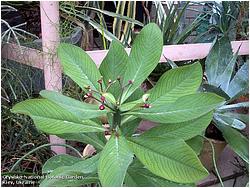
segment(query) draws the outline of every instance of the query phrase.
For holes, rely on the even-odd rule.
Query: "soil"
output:
[[[212,123],[210,123],[205,132],[205,136],[208,138],[214,139],[216,140],[225,141],[225,139],[224,139],[221,131]]]

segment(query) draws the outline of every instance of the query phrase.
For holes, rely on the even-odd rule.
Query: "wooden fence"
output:
[[[201,59],[205,58],[208,54],[212,44],[210,43],[199,43],[195,44],[188,44],[172,45],[168,45],[164,46],[160,62],[166,62],[166,58],[175,61],[179,61],[192,60]],[[44,58],[49,55],[51,55],[50,53],[22,46],[21,47],[14,44],[5,44],[2,48],[2,58],[9,59],[18,62],[40,69],[44,69]],[[249,55],[249,40],[245,40],[241,41],[231,41],[233,52],[236,52],[240,46],[239,55]],[[98,66],[99,66],[107,53],[107,50],[99,50],[95,51],[87,51],[87,52],[96,64]],[[131,49],[127,48],[126,50],[129,54],[130,50]],[[58,60],[54,59],[55,63]]]

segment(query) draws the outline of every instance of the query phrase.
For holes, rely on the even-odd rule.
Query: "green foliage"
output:
[[[249,85],[248,78],[247,80],[249,73],[249,63],[247,62],[246,61],[236,73],[235,75],[229,84],[227,91],[227,92],[230,97],[234,97],[240,93],[241,92],[246,93],[248,91]]]
[[[159,28],[154,24],[148,24],[138,35],[135,40],[130,53],[126,70],[122,82],[124,86],[131,80],[133,83],[128,86],[124,91],[121,100],[121,104],[136,90],[155,68],[159,62],[162,50],[163,44],[161,32]]]
[[[198,63],[180,68],[175,68],[161,78],[156,88],[143,95],[139,87],[158,63],[162,49],[162,36],[158,27],[154,24],[147,24],[135,40],[130,54],[127,58],[124,49],[115,40],[99,71],[91,59],[80,49],[68,44],[63,44],[59,46],[58,54],[62,64],[64,73],[73,79],[77,84],[88,92],[84,97],[97,100],[99,104],[88,104],[84,101],[78,101],[51,91],[44,91],[40,93],[43,99],[34,99],[22,102],[13,107],[13,112],[29,115],[37,127],[46,133],[58,135],[59,137],[91,144],[96,148],[96,154],[88,159],[77,158],[64,155],[53,157],[44,165],[43,172],[48,173],[47,177],[41,182],[41,186],[85,186],[91,185],[114,186],[133,185],[144,186],[148,181],[151,186],[170,186],[192,185],[207,176],[208,172],[202,165],[197,156],[196,146],[194,151],[186,142],[201,133],[211,121],[213,110],[223,102],[223,98],[211,93],[198,93],[197,89],[201,82],[201,65]],[[135,137],[134,132],[139,123],[141,118],[163,123],[147,133]],[[108,117],[109,128],[101,126],[97,118],[104,115]],[[114,54],[126,62],[120,62],[111,56]],[[104,138],[105,133],[112,136],[108,141]],[[55,179],[54,176],[61,176],[66,179]],[[80,176],[80,179],[68,178],[73,176]],[[139,169],[138,173],[135,171],[137,164]]]
[[[157,105],[150,107],[152,108],[147,108],[126,112],[125,114],[129,115],[133,115],[142,118],[161,123],[178,123],[187,121],[192,120],[201,116],[211,111],[224,101],[221,97],[220,97],[211,93],[194,93],[196,94],[187,95],[179,98],[174,102],[169,104],[163,105]]]
[[[112,135],[110,139],[105,146],[102,152],[100,157],[98,169],[98,173],[102,186],[113,186],[117,187],[118,186],[122,186],[126,173],[128,167],[132,161],[133,159],[133,153],[129,150],[126,139],[122,136],[114,135]],[[115,133],[118,134],[120,133]]]
[[[16,161],[28,152],[36,147],[47,143],[48,139],[47,135],[36,129],[32,120],[28,116],[11,113],[11,108],[16,104],[27,99],[37,97],[37,91],[41,87],[41,83],[43,83],[43,75],[42,71],[36,70],[29,66],[8,60],[8,61],[2,58],[1,63],[1,140],[2,138],[1,144],[2,148],[1,155],[1,161],[2,173],[10,174],[9,173],[14,161]],[[42,166],[54,153],[50,150],[43,149],[31,154],[16,170],[19,172],[33,175],[37,174],[40,175]],[[37,181],[33,186],[38,186]],[[17,175],[14,171],[11,175]],[[30,164],[28,168],[25,164]]]
[[[239,98],[247,93],[249,88],[248,84],[249,84],[248,76],[249,72],[249,64],[250,63],[246,62],[237,69],[237,53],[233,54],[230,42],[228,36],[223,37],[215,40],[212,48],[206,60],[205,65],[205,70],[207,77],[207,82],[203,84],[202,88],[206,91],[217,93],[223,97],[227,100],[225,104],[217,107],[213,117],[213,121],[219,130],[221,130],[224,137],[230,146],[240,157],[246,161],[248,161],[248,140],[239,132],[234,129],[242,130],[246,127],[246,123],[248,123],[248,114],[242,113],[242,108],[249,108],[249,102],[234,102]]]
[[[184,184],[173,182],[157,176],[144,167],[144,165],[137,159],[136,158],[130,166],[129,166],[124,182],[125,182],[125,186],[132,187],[185,187],[194,186],[194,184]]]
[[[236,2],[224,1],[219,2],[213,1],[208,4],[208,6],[210,10],[205,12],[207,13],[206,20],[203,21],[203,29],[202,27],[198,28],[198,33],[201,33],[197,36],[196,41],[199,42],[211,42],[217,37],[228,36],[231,40],[235,40],[241,38],[248,38],[248,16],[248,12],[249,3],[247,2],[240,1]]]
[[[214,113],[210,112],[209,113],[202,116],[196,119],[191,119],[193,120],[179,123],[160,124],[157,126],[152,128],[143,134],[143,136],[156,136],[166,138],[173,136],[178,138],[182,138],[183,140],[187,140],[192,138],[197,135],[201,135],[204,130],[205,132],[205,130],[209,124]]]
[[[73,165],[78,162],[82,160],[79,158],[64,154],[59,154],[61,155],[57,155],[52,157],[48,160],[47,160],[42,169],[42,173],[45,174],[52,172],[53,170],[61,166],[69,166]]]
[[[133,120],[129,121],[129,120],[123,123],[124,122],[121,122],[121,126],[120,128],[123,135],[128,136],[132,136],[138,126],[141,121],[141,119],[139,118],[137,118],[133,116],[128,116]],[[124,118],[125,120],[125,117]]]
[[[135,25],[144,26],[144,24],[136,20],[135,21],[136,9],[136,2],[132,1],[118,1],[116,7],[116,11],[112,12],[104,10],[105,1],[102,2],[88,1],[84,3],[84,6],[76,5],[79,3],[73,3],[65,2],[61,3],[60,10],[65,14],[66,14],[65,18],[71,21],[75,24],[81,27],[84,27],[83,22],[85,22],[92,27],[98,31],[102,37],[104,49],[108,40],[110,42],[114,40],[120,41],[122,45],[126,47],[130,45],[132,41],[132,37],[133,31]],[[108,23],[107,24],[104,18],[104,15],[114,18],[112,25],[113,25],[113,31],[109,31],[107,27]],[[96,14],[96,18],[93,18],[92,14]],[[126,14],[125,13],[125,6],[127,7]]]
[[[94,62],[89,56],[86,52],[85,52],[79,47],[71,45],[69,45],[65,43],[66,44],[60,44],[59,48],[58,49],[58,56],[61,64],[63,68],[63,72],[68,76],[75,82],[76,82],[84,91],[86,86],[90,86],[95,89],[97,90],[98,89],[98,85],[97,80],[101,79],[101,75],[96,66]]]
[[[154,1],[155,6],[156,10],[155,22],[159,27],[163,35],[163,45],[172,45],[179,44],[188,43],[190,39],[194,38],[196,36],[192,36],[203,23],[206,16],[207,18],[207,13],[201,14],[196,17],[190,24],[188,20],[186,15],[185,17],[185,12],[194,11],[194,13],[200,11],[193,9],[193,2],[187,1],[176,1],[178,2],[171,1],[167,1],[163,3],[162,1]],[[154,82],[158,80],[165,72],[182,64],[182,62],[177,62],[177,65],[167,58],[165,63],[158,64],[154,71],[151,74],[148,79],[151,81],[154,86]],[[194,74],[190,74],[190,76],[195,76]]]
[[[183,96],[195,93],[198,89],[201,83],[202,73],[202,69],[199,63],[198,62],[194,64],[181,67],[178,69],[172,69],[163,74],[155,86],[150,92],[149,102],[153,105],[162,104],[162,103],[167,104],[174,102],[179,98]],[[166,83],[170,83],[168,84],[166,86]],[[192,71],[192,74],[189,73]]]
[[[240,132],[233,128],[226,126],[223,124],[219,122],[218,121],[217,125],[219,129],[223,134],[223,136],[229,145],[242,159],[248,163],[249,163],[249,142],[247,138],[240,133]]]
[[[163,34],[164,43],[165,45],[170,44],[180,44],[184,42],[191,34],[193,32],[200,26],[206,15],[200,16],[199,16],[190,24],[186,27],[182,29],[181,27],[182,23],[181,23],[184,12],[189,8],[190,1],[184,2],[178,2],[178,4],[174,4],[177,2],[166,2],[168,6],[167,11],[165,9],[160,1],[153,1],[155,2],[157,14],[155,22],[158,23],[159,26]],[[181,7],[180,5],[181,3],[185,4]]]
[[[100,132],[104,131],[104,128],[96,123],[90,120],[82,120],[75,116],[69,111],[64,109],[52,102],[46,99],[30,99],[17,104],[13,107],[12,112],[25,114],[30,116],[33,120],[38,129],[49,134],[60,134],[69,133],[90,132]]]
[[[98,105],[93,104],[83,103],[79,101],[63,95],[57,92],[52,91],[48,91],[44,90],[45,91],[41,91],[40,94],[43,98],[45,98],[59,106],[66,110],[70,110],[69,111],[80,119],[82,120],[95,118],[106,114],[109,111],[103,110],[99,110]]]
[[[106,140],[103,133],[101,132],[100,131],[98,135],[98,132],[93,132],[89,133],[71,133],[57,134],[59,137],[67,140],[80,142],[83,143],[90,144],[95,147],[95,148],[97,151],[101,151],[104,147],[105,146]]]
[[[109,80],[114,81],[119,77],[123,78],[126,68],[128,61],[128,55],[123,47],[119,42],[114,40],[111,45],[110,48],[109,52],[108,52],[100,66],[99,70],[102,75],[103,75],[103,79],[105,83],[108,83]],[[120,84],[117,82],[113,84],[114,85],[110,88],[109,92],[113,93],[116,98],[118,98],[120,94]]]
[[[195,182],[201,179],[207,177],[208,173],[201,163],[193,150],[181,139],[168,137],[169,138],[151,137],[146,137],[142,136],[138,138],[129,138],[129,144],[132,150],[136,156],[150,171],[159,176],[169,180],[181,183],[188,183]],[[178,153],[178,155],[175,154]]]
[[[229,66],[230,65],[229,63],[233,56],[230,42],[228,38],[229,37],[222,37],[224,38],[216,39],[214,42],[213,46],[208,55],[206,59],[205,67],[207,79],[209,84],[219,87],[225,80],[220,80],[220,77],[226,73],[225,71],[227,66]],[[231,63],[231,68],[232,70],[234,68],[234,64],[233,63],[233,67]],[[232,73],[230,74],[228,74],[227,77],[231,78],[230,77]],[[227,75],[223,76],[225,77]]]
[[[56,164],[59,157],[52,157],[49,161],[50,164],[46,163],[48,164],[43,168],[43,171],[47,170],[48,171],[52,171],[40,184],[41,187],[55,186],[58,187],[75,186],[79,186],[87,184],[96,183],[98,182],[98,178],[96,173],[99,157],[99,155],[97,155],[93,157],[88,159],[76,161],[76,158],[74,164],[70,164],[68,161],[70,157],[63,156],[60,157],[61,163],[59,167],[54,169],[55,165]],[[74,177],[74,181],[69,181],[69,176]],[[66,164],[68,165],[63,165]]]
[[[202,137],[200,136],[196,136],[188,140],[186,140],[186,143],[195,151],[196,155],[199,155],[202,150],[203,146],[203,141],[204,141]]]

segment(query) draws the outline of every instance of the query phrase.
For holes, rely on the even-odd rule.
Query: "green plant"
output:
[[[177,3],[172,1],[166,2],[167,8],[164,8],[163,4],[159,1],[155,1],[156,11],[156,16],[154,22],[158,24],[163,34],[163,37],[164,45],[181,44],[183,44],[189,36],[199,28],[207,14],[206,13],[197,17],[192,23],[185,27],[182,27],[184,14],[189,8],[190,3],[189,1],[185,2],[178,2],[178,5]],[[151,73],[148,79],[149,83],[153,86],[156,81],[160,78],[160,76],[168,70],[172,68],[173,68],[173,64],[170,60],[166,59],[166,63],[162,63],[157,65],[156,69]],[[176,62],[177,66],[182,66],[183,62]],[[193,63],[191,62],[184,62],[187,63]],[[183,4],[183,6],[180,5]],[[193,10],[196,11],[198,10]]]
[[[168,2],[168,9],[166,13],[165,9],[160,1],[155,1],[156,8],[157,10],[157,14],[156,18],[155,23],[157,23],[161,29],[162,30],[164,43],[165,45],[170,44],[179,44],[184,43],[184,42],[191,34],[193,32],[198,28],[204,19],[206,15],[199,16],[189,25],[185,28],[182,29],[181,26],[182,18],[184,13],[188,8],[190,2],[185,2],[184,6],[180,8],[178,3],[177,5],[173,2]]]
[[[226,2],[224,1],[220,3],[214,3],[215,12],[212,16],[212,20],[213,18],[215,22],[215,24],[211,26],[214,29],[219,33],[227,34],[228,35],[233,32],[234,34],[235,32],[237,20],[239,13],[240,6],[240,2]]]
[[[12,166],[16,159],[20,158],[26,153],[33,148],[48,142],[47,135],[36,129],[31,119],[27,116],[16,114],[11,113],[11,109],[16,103],[32,98],[36,96],[34,92],[37,88],[39,82],[37,78],[42,78],[42,72],[38,72],[25,65],[18,64],[12,61],[2,59],[1,64],[1,126],[1,144],[2,148],[1,157],[1,173],[2,175],[6,174],[11,175],[21,174],[26,175],[36,175],[41,174],[42,165],[51,157],[53,156],[53,152],[50,150],[41,150],[32,154],[20,163],[19,167],[15,171],[9,172]],[[6,186],[4,183],[1,185]]]
[[[220,2],[221,3],[215,2],[207,3],[207,7],[208,6],[213,10],[207,13],[209,20],[210,21],[206,24],[208,25],[204,27],[205,32],[203,32],[197,36],[196,41],[201,42],[212,42],[215,38],[216,36],[221,37],[225,35],[229,36],[230,40],[235,40],[237,34],[241,35],[245,35],[247,32],[238,33],[237,29],[239,29],[243,28],[243,18],[246,23],[247,19],[248,20],[245,15],[241,15],[244,18],[239,17],[241,7],[244,6],[244,2],[237,1],[237,2],[224,1]]]
[[[248,163],[249,154],[248,147],[248,139],[241,134],[238,130],[243,130],[248,122],[248,115],[241,110],[249,107],[249,102],[244,102],[237,100],[242,96],[248,94],[249,83],[248,79],[249,63],[247,62],[240,65],[237,64],[237,60],[238,52],[233,54],[229,37],[225,36],[219,39],[216,39],[210,52],[206,59],[205,65],[205,69],[207,80],[202,86],[203,90],[216,93],[226,99],[226,103],[216,108],[216,110],[213,117],[213,121],[216,126],[222,133],[225,139],[229,145],[242,159]]]
[[[61,44],[58,49],[58,56],[63,67],[63,71],[87,93],[85,97],[95,99],[100,104],[89,104],[85,102],[81,102],[53,91],[41,91],[40,95],[44,98],[23,101],[13,107],[12,112],[29,115],[40,130],[46,133],[55,135],[70,140],[76,140],[93,145],[96,149],[96,155],[86,159],[73,157],[68,155],[58,155],[49,159],[43,167],[43,173],[49,175],[39,185],[44,186],[71,186],[90,185],[94,183],[95,186],[142,186],[146,184],[154,186],[166,186],[191,185],[206,177],[208,173],[199,160],[196,153],[186,142],[205,130],[212,118],[212,111],[223,102],[223,98],[211,93],[197,93],[202,77],[202,68],[198,62],[194,64],[173,69],[164,74],[153,89],[144,94],[140,91],[140,85],[158,64],[161,55],[163,43],[161,31],[156,24],[148,24],[139,33],[134,42],[129,57],[120,43],[114,40],[107,55],[98,70],[92,59],[81,49],[75,46],[67,44]],[[134,133],[141,119],[147,119],[160,124],[139,136]],[[98,118],[104,115],[108,116],[109,127],[104,128]],[[111,135],[110,139],[106,140],[105,133]],[[56,176],[61,178],[52,178]]]
[[[98,31],[101,35],[104,48],[104,50],[107,44],[107,41],[111,42],[113,40],[119,40],[125,47],[130,46],[132,39],[132,31],[135,24],[142,26],[144,25],[135,19],[136,2],[132,1],[126,2],[127,1],[121,1],[117,3],[116,9],[116,13],[108,11],[102,9],[105,2],[94,2],[89,1],[82,6],[67,2],[65,2],[60,5],[60,9],[63,13],[67,15],[65,18],[70,20],[81,27],[82,27],[82,21],[84,21]],[[111,33],[108,29],[108,27],[104,19],[103,14],[114,18],[113,25],[113,30]],[[127,15],[124,15],[125,6],[128,2]],[[96,14],[96,17],[92,16]],[[124,23],[124,28],[123,26]]]

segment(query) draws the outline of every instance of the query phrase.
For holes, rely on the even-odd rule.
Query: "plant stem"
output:
[[[98,91],[91,89],[89,91],[96,93],[100,95],[102,94]]]
[[[152,81],[148,78],[147,79],[147,80],[150,84],[153,88],[154,86],[154,85]]]
[[[108,85],[106,89],[105,90],[106,93],[110,87],[114,84],[115,84],[117,80],[114,81],[109,84]]]
[[[100,22],[102,34],[102,38],[104,50],[108,49],[107,48],[106,41],[104,34],[103,20],[103,18],[102,13],[100,17]]]
[[[123,88],[120,78],[118,81],[119,83],[121,92],[119,96],[117,102],[118,100],[118,107],[120,104],[122,95],[123,95],[124,88]]]
[[[117,108],[113,116],[113,123],[111,128],[113,129],[117,129],[115,128],[120,127],[121,121],[121,114],[119,110]]]
[[[99,83],[100,87],[100,93],[103,93],[103,90],[102,83]]]

